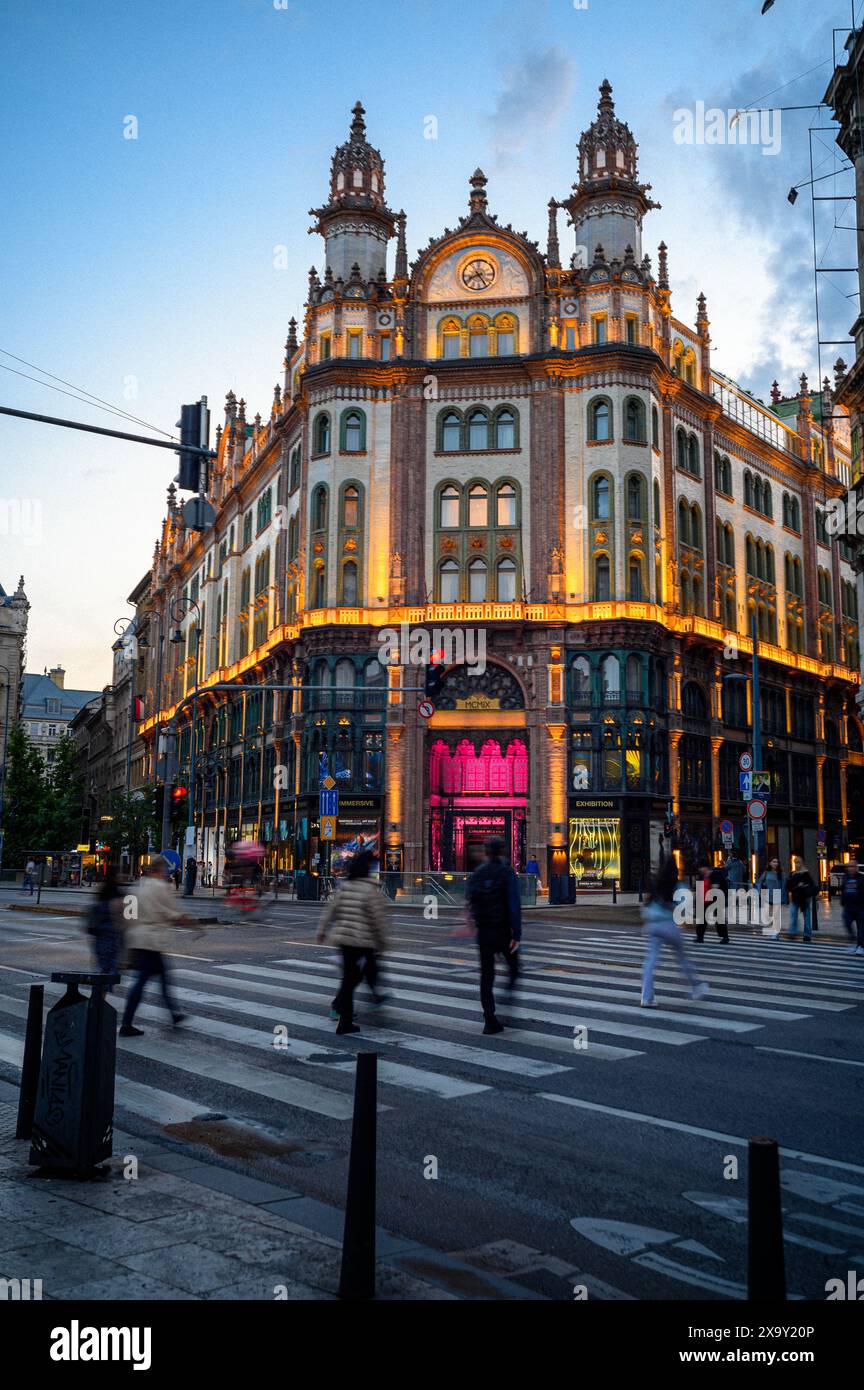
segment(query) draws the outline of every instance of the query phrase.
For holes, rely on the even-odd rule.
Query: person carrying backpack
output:
[[[365,977],[377,1003],[383,1002],[383,998],[375,993],[379,953],[386,948],[387,940],[387,917],[381,894],[369,878],[371,856],[362,850],[349,861],[344,880],[324,908],[316,938],[320,945],[330,933],[333,944],[339,946],[342,956],[342,982],[331,1009],[338,1017],[337,1034],[355,1033],[360,1031],[353,1018],[353,994],[358,984]]]
[[[499,836],[492,836],[485,841],[486,860],[471,873],[466,888],[466,899],[469,913],[476,929],[480,964],[480,995],[484,1018],[483,1034],[497,1034],[505,1027],[496,1016],[494,995],[495,955],[502,955],[508,967],[510,990],[516,986],[519,971],[518,952],[521,939],[521,911],[518,880],[513,869],[502,857],[504,842]]]

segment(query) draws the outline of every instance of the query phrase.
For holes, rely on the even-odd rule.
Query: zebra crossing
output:
[[[379,1111],[388,1113],[410,1094],[441,1102],[483,1106],[500,1087],[547,1100],[550,1077],[556,1091],[599,1067],[638,1064],[641,1057],[730,1039],[801,1057],[798,1027],[805,1019],[849,1012],[864,1003],[864,963],[837,945],[789,943],[742,937],[727,947],[711,941],[690,950],[711,993],[695,1002],[668,960],[661,959],[656,978],[657,1008],[648,1013],[639,1007],[642,944],[639,934],[599,927],[523,945],[520,986],[511,998],[499,981],[498,1006],[507,1028],[493,1040],[482,1035],[475,953],[471,942],[450,938],[421,950],[416,939],[386,953],[382,986],[388,1001],[380,1011],[370,1011],[361,984],[356,999],[360,1033],[337,1037],[328,1013],[339,975],[332,950],[294,942],[289,954],[263,963],[212,962],[176,953],[172,961],[173,992],[186,1018],[181,1030],[167,1029],[162,1006],[149,991],[136,1017],[146,1030],[143,1038],[118,1038],[116,1108],[164,1124],[179,1123],[211,1110],[214,1085],[225,1109],[236,1114],[250,1099],[342,1124],[351,1118],[355,1052],[372,1047],[379,1053]],[[20,1068],[28,982],[21,972],[0,968],[0,1062]],[[50,1003],[62,993],[62,986],[47,985]],[[195,1097],[206,1078],[208,1104]],[[764,1031],[772,1024],[788,1031],[788,1037]]]

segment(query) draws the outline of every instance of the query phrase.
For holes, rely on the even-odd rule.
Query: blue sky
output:
[[[310,264],[322,265],[320,240],[308,235],[308,209],[325,201],[331,152],[346,137],[350,108],[358,96],[366,106],[369,137],[385,157],[388,201],[408,214],[409,256],[465,212],[468,176],[479,163],[488,175],[490,210],[545,245],[547,201],[565,196],[576,176],[576,140],[595,112],[599,81],[609,76],[618,112],[639,139],[641,171],[662,207],[645,221],[645,250],[667,241],[675,314],[691,322],[699,290],[707,294],[717,366],[765,395],[775,374],[790,394],[802,369],[816,376],[809,197],[804,192],[793,209],[785,199],[788,187],[809,177],[808,111],[784,115],[779,154],[737,146],[675,144],[675,111],[698,102],[727,109],[756,101],[783,85],[766,103],[819,101],[831,72],[831,26],[848,23],[848,4],[779,0],[763,19],[759,1],[592,0],[581,10],[570,0],[287,0],[166,0],[42,2],[6,10],[2,110],[6,180],[0,260],[4,299],[0,347],[169,431],[182,401],[208,394],[216,424],[228,388],[247,398],[249,416],[269,411],[290,316],[300,318]],[[31,604],[28,670],[63,663],[69,684],[97,688],[110,679],[113,621],[129,612],[125,597],[148,568],[175,462],[172,454],[0,417],[0,499],[24,505],[21,524],[0,525],[0,581],[9,592],[23,571]],[[0,404],[135,430],[102,412],[0,369]],[[825,276],[826,336],[841,338],[857,314],[854,278]],[[826,264],[853,265],[852,234],[831,230],[836,204],[821,204],[819,251]],[[813,136],[820,174],[842,163],[829,131]],[[572,252],[572,233],[559,218],[562,252]],[[424,139],[425,117],[437,117],[437,140]],[[123,139],[124,120],[137,118],[138,139]],[[274,247],[287,247],[287,269],[274,266]],[[4,367],[32,370],[1,354]],[[836,220],[852,225],[854,208]]]

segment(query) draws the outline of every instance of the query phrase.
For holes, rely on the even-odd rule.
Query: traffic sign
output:
[[[734,836],[732,832],[722,834],[723,845],[725,849],[732,849],[734,842]]]
[[[753,795],[752,788],[752,773],[748,771],[743,771],[739,773],[739,785],[742,798],[746,801],[750,801]]]
[[[739,768],[741,772],[751,772],[753,765],[753,761],[752,754],[748,752],[742,752],[739,758]]]
[[[724,819],[720,824],[720,830],[723,835],[732,835],[734,828],[732,821],[728,819]]]
[[[332,790],[336,785],[334,778],[328,774],[328,775],[323,778],[320,783],[320,787],[327,790]]]
[[[338,790],[335,786],[330,790],[321,790],[319,793],[319,814],[323,817],[332,817],[334,818],[338,816]]]
[[[431,700],[425,699],[418,703],[418,713],[420,717],[426,720],[430,719],[434,715],[436,707]]]
[[[765,819],[767,812],[767,807],[764,800],[753,798],[748,805],[748,813],[751,820],[759,823]]]
[[[819,829],[817,832],[817,840],[820,844],[824,844],[826,840],[826,833],[824,829]]]
[[[320,819],[320,837],[322,841],[335,841],[336,835],[337,818],[335,816],[323,815]]]

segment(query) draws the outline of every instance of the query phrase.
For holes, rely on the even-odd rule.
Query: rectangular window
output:
[[[253,521],[251,509],[245,516],[243,522],[243,538],[242,545],[244,549],[251,543],[252,537],[252,523]]]
[[[321,361],[329,360],[331,357],[331,338],[329,333],[322,334],[319,340],[319,356]]]
[[[362,334],[358,331],[349,330],[347,336],[347,354],[349,358],[359,358],[362,354]]]
[[[593,318],[593,342],[596,344],[605,344],[607,340],[607,320],[605,315],[598,315]]]
[[[391,354],[391,340],[389,334],[382,334],[380,338],[380,345],[379,356],[381,361],[389,361]]]
[[[565,330],[565,349],[569,351],[576,351],[577,343],[577,331],[575,325],[571,324],[567,324]]]
[[[488,356],[488,336],[487,331],[483,330],[478,332],[473,332],[469,335],[470,353],[470,357],[484,357]]]
[[[443,336],[443,355],[445,359],[454,359],[460,356],[460,333],[445,333]]]
[[[515,350],[515,335],[511,332],[499,332],[497,336],[498,355],[512,355]]]
[[[639,340],[638,335],[638,323],[635,316],[630,315],[625,318],[625,341],[629,344],[637,344]]]

